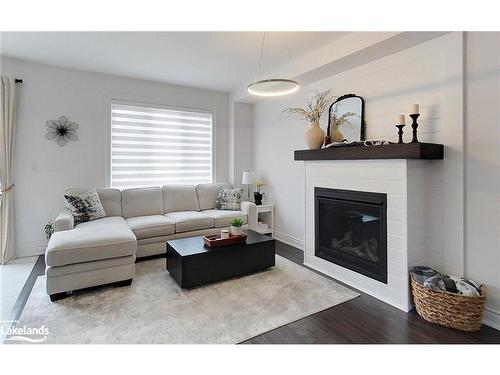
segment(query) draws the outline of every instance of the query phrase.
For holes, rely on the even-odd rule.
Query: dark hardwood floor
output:
[[[483,325],[480,331],[473,333],[466,333],[432,324],[423,320],[414,311],[408,314],[363,293],[358,291],[362,296],[306,317],[243,342],[243,344],[400,344],[418,343],[435,344],[441,343],[450,344],[462,343],[469,344],[500,344],[500,331]],[[43,256],[39,257],[10,315],[10,320],[16,320],[20,317],[37,277],[44,274],[45,264]],[[303,266],[302,252],[295,248],[277,241],[277,254]]]

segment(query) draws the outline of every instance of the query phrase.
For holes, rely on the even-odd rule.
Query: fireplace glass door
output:
[[[322,188],[315,188],[315,227],[316,245],[315,254],[319,257],[387,284],[386,216],[386,194]]]

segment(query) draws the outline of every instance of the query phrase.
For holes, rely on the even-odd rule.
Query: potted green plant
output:
[[[239,218],[235,218],[230,222],[231,226],[231,234],[236,236],[239,235],[243,234],[242,226],[243,224],[243,220]]]
[[[258,180],[256,183],[256,187],[257,191],[254,192],[254,200],[256,205],[262,205],[262,201],[263,195],[262,189],[264,185],[264,184],[262,180]]]

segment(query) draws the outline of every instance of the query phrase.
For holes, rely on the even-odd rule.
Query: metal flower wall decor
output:
[[[70,141],[78,141],[77,129],[79,124],[69,121],[67,117],[63,116],[56,120],[50,120],[46,122],[47,126],[47,132],[45,138],[49,140],[54,140],[59,146],[63,146]]]

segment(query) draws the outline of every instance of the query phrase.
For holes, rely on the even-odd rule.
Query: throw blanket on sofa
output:
[[[432,268],[423,266],[416,266],[411,269],[410,272],[417,283],[433,290],[444,291],[460,294],[467,296],[478,296],[481,294],[480,290],[480,286],[476,281],[452,275],[441,274]]]

